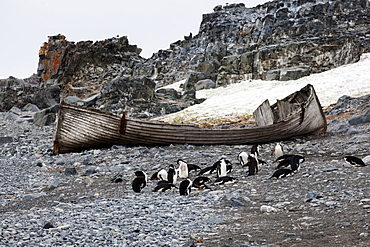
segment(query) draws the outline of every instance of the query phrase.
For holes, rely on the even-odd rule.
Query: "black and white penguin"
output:
[[[142,171],[136,171],[135,173],[136,177],[133,181],[132,183],[132,187],[133,191],[138,193],[142,191],[142,189],[146,186],[147,182],[147,175]]]
[[[259,157],[259,153],[261,145],[259,144],[254,144],[251,148],[251,154],[255,155],[257,159]]]
[[[177,172],[175,168],[174,169],[174,165],[171,164],[169,168],[168,173],[167,181],[170,183],[171,183],[175,185],[177,181]]]
[[[188,168],[188,164],[184,161],[182,159],[178,159],[177,162],[178,166],[179,176],[180,179],[184,179],[188,178],[188,173],[189,175]]]
[[[186,179],[182,181],[181,182],[179,186],[179,189],[180,195],[189,195],[191,191],[192,181],[190,179]]]
[[[167,175],[168,177],[167,171],[164,169],[162,169],[154,173],[150,179],[151,180],[167,180]]]
[[[270,178],[270,179],[273,178],[277,179],[286,177],[291,175],[293,172],[292,170],[285,168],[281,169],[276,170]]]
[[[249,169],[248,172],[248,176],[256,175],[258,172],[258,161],[257,157],[253,154],[250,154],[248,157],[248,162],[247,164]]]
[[[298,171],[300,164],[304,162],[304,157],[299,155],[295,155],[291,158],[290,162],[290,166],[292,171],[294,172]]]
[[[216,179],[213,183],[215,185],[217,185],[230,184],[235,182],[235,178],[228,176],[223,176],[225,177],[220,177]]]
[[[224,158],[222,158],[214,164],[216,164],[216,173],[217,177],[222,177],[227,175],[227,163],[231,163]]]
[[[293,163],[298,163],[298,166],[305,161],[305,157],[301,155],[287,154],[280,156],[277,160],[276,158],[276,162],[279,162],[278,167],[277,165],[276,169],[280,169],[289,166],[287,165],[291,165],[293,159]],[[297,164],[293,164],[293,167],[297,166],[295,165]],[[293,168],[291,169],[295,169],[295,170],[297,169]],[[293,158],[294,156],[294,160]]]
[[[284,153],[282,145],[279,143],[278,142],[275,146],[273,153],[274,153],[275,157],[275,159],[277,159],[282,156],[284,155]]]
[[[164,192],[170,190],[174,188],[176,188],[176,186],[171,183],[167,182],[169,181],[160,181],[156,184],[158,185],[153,189],[153,192]]]
[[[261,165],[267,165],[267,162],[261,159],[258,159],[258,164]]]
[[[200,177],[195,178],[193,182],[192,186],[199,189],[209,189],[209,188],[206,183],[209,182],[210,179],[209,178],[204,176],[200,176]]]
[[[201,169],[198,165],[192,164],[188,164],[188,172],[201,170]]]
[[[248,161],[248,153],[244,151],[240,152],[242,153],[239,153],[237,158],[239,162],[242,167],[246,165]]]
[[[284,159],[277,159],[279,160],[279,164],[277,165],[275,169],[280,169],[288,166],[290,163],[292,156],[291,157]]]
[[[366,166],[366,165],[362,159],[354,156],[345,156],[344,161],[345,159],[345,162],[353,166],[357,167],[361,167]]]
[[[283,154],[283,155],[278,157],[278,158],[275,159],[275,162],[281,162],[283,160],[289,159],[297,154]],[[300,157],[304,158],[303,156]]]
[[[218,162],[215,163],[211,166],[201,169],[199,173],[198,172],[198,176],[206,175],[214,173],[217,170]]]
[[[226,166],[226,170],[227,174],[231,173],[233,171],[233,167],[230,161],[226,160],[227,165]]]

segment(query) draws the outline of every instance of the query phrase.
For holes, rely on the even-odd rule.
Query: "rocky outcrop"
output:
[[[51,83],[67,86],[63,91],[66,95],[86,97],[101,91],[105,84],[118,76],[149,77],[155,82],[157,88],[186,78],[185,90],[190,96],[198,80],[210,79],[221,85],[237,82],[243,79],[286,80],[295,79],[314,73],[325,71],[341,65],[357,61],[362,53],[369,50],[369,23],[369,2],[365,0],[348,1],[338,0],[312,0],[308,1],[290,0],[281,0],[269,2],[249,9],[241,3],[215,7],[213,13],[204,14],[198,34],[185,36],[183,40],[176,41],[166,50],[160,50],[149,59],[144,59],[139,56],[141,50],[134,45],[130,45],[126,37],[114,38],[97,42],[68,42],[63,35],[50,36],[48,41],[40,50],[40,60],[38,72],[44,83],[54,79]]]
[[[100,92],[105,83],[113,79],[118,76],[126,75],[130,75],[131,71],[135,64],[145,61],[139,55],[142,50],[135,45],[130,45],[126,36],[94,42],[90,41],[82,41],[78,43],[67,41],[65,35],[49,36],[49,40],[40,48],[39,57],[38,75],[41,77],[41,84],[52,85],[61,85],[63,88],[63,96],[73,95],[87,97]]]
[[[26,79],[20,79],[12,77],[7,78],[9,79],[0,80],[0,111],[9,111],[13,107],[23,108],[28,104],[33,104],[40,108],[47,108],[56,104],[60,102],[60,87],[56,85],[52,85],[48,87],[40,87],[37,85],[37,81],[34,76]]]
[[[370,23],[369,2],[365,0],[350,1],[334,0],[312,0],[308,1],[284,0],[282,1],[273,1],[251,8],[246,8],[242,3],[215,7],[215,12],[203,15],[203,19],[198,34],[173,43],[168,50],[160,52],[145,62],[153,67],[147,66],[147,70],[141,69],[145,74],[154,71],[168,71],[172,68],[176,68],[184,74],[183,71],[204,73],[204,78],[212,79],[216,73],[218,86],[248,79],[291,80],[310,74],[328,70],[338,66],[357,61],[362,53],[370,51],[369,44]],[[172,72],[167,73],[158,73],[157,81],[166,84]],[[188,90],[197,83],[190,79],[190,86],[185,88]]]
[[[191,34],[169,45],[169,49],[157,51],[151,58],[145,59],[140,56],[141,49],[134,45],[129,44],[127,37],[116,37],[96,42],[88,41],[74,42],[68,41],[64,35],[50,36],[48,41],[43,44],[39,53],[38,77],[20,81],[10,78],[7,82],[1,81],[0,110],[8,110],[14,105],[21,108],[28,103],[33,103],[42,109],[51,107],[61,99],[67,99],[72,102],[119,113],[127,111],[137,116],[147,116],[158,115],[177,111],[196,103],[195,91],[207,87],[215,87],[250,79],[277,80],[289,80],[324,71],[359,60],[360,56],[363,52],[370,52],[370,21],[369,2],[365,0],[346,1],[342,0],[276,0],[248,9],[242,3],[216,6],[213,13],[204,14],[198,34]],[[168,89],[156,90],[162,86],[185,79],[181,93]],[[4,88],[8,88],[9,92],[4,93]],[[13,90],[14,86],[22,89]]]

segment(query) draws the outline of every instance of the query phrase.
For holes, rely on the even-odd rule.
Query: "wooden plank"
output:
[[[272,125],[274,122],[274,115],[270,105],[269,101],[266,99],[253,113],[254,118],[257,126],[262,127],[260,126]]]
[[[282,121],[285,119],[290,115],[296,111],[299,107],[297,105],[293,104],[290,103],[285,101],[279,100],[277,100],[277,113],[278,117],[277,121]]]

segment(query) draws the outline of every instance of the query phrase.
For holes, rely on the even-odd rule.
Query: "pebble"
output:
[[[266,205],[262,205],[260,208],[260,210],[263,214],[264,212],[268,213],[272,212],[276,212],[279,210],[271,206]]]

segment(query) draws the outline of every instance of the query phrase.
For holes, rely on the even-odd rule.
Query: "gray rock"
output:
[[[29,194],[24,196],[22,199],[25,200],[30,200],[38,198],[46,195],[46,194],[45,192],[41,192],[39,193]]]
[[[344,133],[348,131],[350,127],[351,126],[344,124],[346,125],[340,125],[337,131],[337,133]]]
[[[209,89],[214,88],[216,87],[216,83],[213,80],[209,79],[205,79],[203,80],[199,80],[199,81],[195,83],[195,90],[197,91],[205,89]]]
[[[351,117],[348,121],[350,125],[355,125],[367,123],[370,123],[370,109],[368,109],[365,113]]]
[[[319,199],[323,197],[318,193],[316,192],[308,192],[306,195],[306,202],[309,202],[313,200],[314,199]]]
[[[370,165],[370,155],[366,156],[363,158],[361,159],[363,160],[365,164]]]
[[[47,186],[48,190],[53,190],[59,186],[62,182],[63,181],[58,180],[54,180],[50,182],[49,181],[48,188]]]
[[[292,237],[297,235],[294,233],[285,233],[284,236],[287,237]]]
[[[60,103],[60,92],[61,90],[59,86],[55,85],[50,86],[42,89],[38,92],[35,95],[33,99],[34,104],[41,109],[48,108],[50,108]]]
[[[360,133],[360,130],[358,129],[353,128],[349,128],[347,132],[347,134],[356,134]]]
[[[49,125],[55,122],[56,120],[56,113],[58,112],[59,106],[60,105],[54,105],[54,106],[47,108],[35,113],[33,117],[33,121],[35,125],[42,126]]]
[[[84,105],[84,101],[80,98],[76,96],[66,96],[68,97],[64,98],[65,103],[69,104],[82,106]]]
[[[29,103],[22,108],[23,111],[36,112],[40,111],[40,110],[35,104]]]
[[[12,112],[8,112],[5,118],[5,120],[10,121],[16,121],[20,118],[19,115]]]
[[[88,167],[90,168],[86,169],[85,174],[84,172],[83,176],[89,176],[98,172],[98,171],[97,167]]]
[[[65,168],[64,174],[68,176],[71,175],[77,175],[78,173],[77,174],[77,169],[74,167],[69,167]]]
[[[0,135],[0,145],[13,142],[13,137],[1,137]]]
[[[230,205],[232,207],[244,207],[245,206],[244,203],[240,202],[239,200],[233,199]]]

